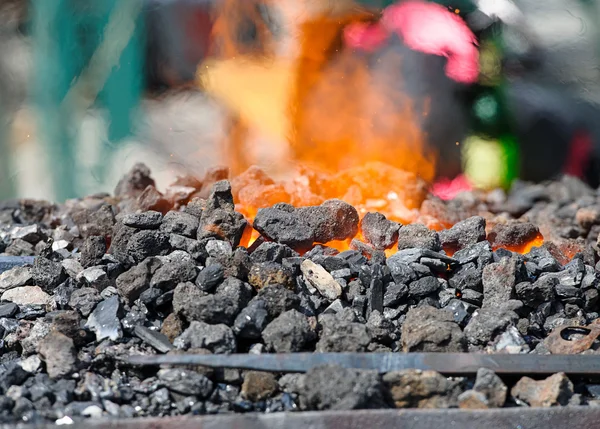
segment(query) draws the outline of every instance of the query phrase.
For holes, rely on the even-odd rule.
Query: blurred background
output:
[[[46,1],[0,0],[0,199],[24,197],[61,201],[68,198],[112,191],[119,178],[137,162],[145,162],[151,169],[160,190],[185,172],[200,176],[207,168],[231,161],[223,142],[231,131],[227,105],[197,88],[195,77],[198,68],[212,52],[214,15],[219,2],[228,3],[227,14],[237,7],[233,0],[52,0]],[[480,40],[480,82],[469,87],[461,101],[461,109],[468,113],[467,131],[461,140],[441,143],[460,147],[461,167],[473,183],[484,187],[509,185],[516,178],[538,181],[548,179],[564,171],[578,175],[593,185],[599,182],[600,119],[600,6],[596,0],[445,0],[437,2],[463,18]],[[327,3],[331,9],[350,0],[252,0],[259,5],[260,19],[294,37],[293,20],[325,10],[317,2]],[[377,10],[390,5],[392,1],[362,0],[354,3]],[[255,38],[256,29],[243,20],[235,30]],[[293,18],[271,13],[287,2],[286,11],[294,10]],[[462,173],[448,168],[450,177]],[[447,104],[442,108],[451,113],[453,105]]]

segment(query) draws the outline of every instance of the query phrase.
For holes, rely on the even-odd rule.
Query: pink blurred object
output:
[[[456,197],[461,192],[471,191],[473,187],[468,180],[464,175],[460,175],[453,179],[442,179],[434,184],[431,190],[432,194],[443,200],[450,200]]]
[[[563,173],[584,179],[585,174],[585,166],[590,158],[593,150],[593,144],[591,136],[587,133],[583,132],[579,132],[574,137],[570,143],[569,148],[569,153],[567,157],[567,161],[563,169]]]
[[[443,56],[447,58],[446,75],[455,81],[468,84],[476,82],[479,74],[479,55],[476,37],[461,18],[441,5],[418,0],[408,0],[388,7],[384,10],[382,20],[377,24],[367,24],[361,23],[353,24],[347,27],[344,34],[346,43],[353,48],[372,51],[381,45],[387,39],[386,35],[395,32],[402,38],[405,45],[411,49],[428,54]]]

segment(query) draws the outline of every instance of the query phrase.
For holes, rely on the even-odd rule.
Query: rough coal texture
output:
[[[118,185],[114,196],[95,195],[58,204],[33,201],[0,202],[0,255],[36,255],[35,262],[0,273],[0,423],[60,423],[72,420],[221,413],[401,407],[455,407],[475,409],[509,406],[554,406],[598,404],[598,382],[557,374],[545,379],[505,379],[484,368],[470,378],[452,378],[430,371],[404,370],[381,375],[325,365],[304,374],[276,374],[205,368],[199,366],[146,368],[127,365],[123,359],[133,354],[315,352],[427,352],[548,353],[547,338],[556,327],[590,324],[600,318],[600,266],[596,252],[600,229],[600,193],[568,176],[545,186],[517,183],[508,194],[469,192],[447,202],[431,197],[399,224],[374,211],[359,219],[358,209],[340,200],[311,201],[309,207],[295,207],[283,202],[260,209],[255,219],[247,219],[237,210],[225,169],[214,170],[203,180],[189,178],[164,193],[158,192],[147,168],[138,164]],[[327,244],[331,240],[355,243],[343,253]],[[249,244],[251,222],[260,237]],[[236,189],[235,197],[249,199],[248,191]],[[596,353],[596,344],[583,353]]]

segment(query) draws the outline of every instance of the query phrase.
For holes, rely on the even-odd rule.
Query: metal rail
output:
[[[15,267],[29,264],[33,264],[35,257],[23,256],[0,256],[0,274],[11,269]]]
[[[580,429],[596,428],[600,419],[600,408],[584,407],[544,408],[514,408],[483,410],[468,410],[446,409],[425,410],[411,409],[338,411],[259,414],[242,414],[180,417],[101,420],[88,420],[70,425],[69,429],[147,429],[222,429],[229,428],[262,429],[280,428],[293,429],[361,429],[367,427],[405,429],[434,429],[445,428],[478,429],[489,427],[497,429],[563,429],[573,427]],[[33,425],[21,425],[25,428],[55,428],[53,425]],[[0,425],[0,429],[13,429],[18,426]]]
[[[283,373],[303,373],[316,366],[327,364],[333,364],[348,368],[375,370],[381,373],[405,369],[433,370],[443,374],[454,375],[474,374],[481,368],[489,368],[500,374],[514,374],[543,375],[561,372],[577,375],[600,375],[600,357],[596,355],[533,355],[457,353],[292,353],[290,354],[259,354],[205,355],[141,355],[128,357],[127,363],[142,365],[200,365],[210,367],[244,369]]]

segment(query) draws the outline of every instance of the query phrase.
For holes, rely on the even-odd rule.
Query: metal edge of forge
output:
[[[220,368],[231,368],[282,373],[305,372],[314,367],[321,365],[332,364],[354,369],[374,370],[382,373],[406,369],[433,370],[443,374],[463,375],[476,373],[480,368],[488,368],[499,374],[516,374],[537,375],[559,373],[590,375],[600,375],[600,355],[552,355],[506,354],[450,353],[289,353],[285,354],[176,355],[144,355],[130,356],[125,362],[135,365],[196,365]]]
[[[300,412],[264,414],[241,414],[169,417],[165,418],[109,419],[88,420],[70,425],[70,429],[219,429],[229,428],[260,429],[282,428],[293,429],[361,429],[368,427],[406,429],[434,429],[445,428],[478,429],[487,427],[517,429],[562,429],[573,427],[580,429],[596,428],[600,419],[600,408],[576,406],[572,407],[537,408],[514,408],[479,410],[441,409],[406,409]],[[0,425],[0,429],[35,428],[55,428],[55,425],[17,424],[19,425]]]
[[[30,256],[0,256],[0,274],[11,269],[19,266],[30,265],[34,263],[36,257]]]

